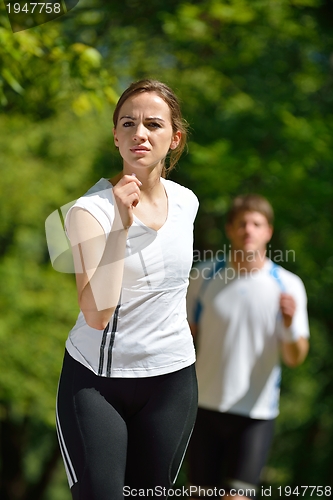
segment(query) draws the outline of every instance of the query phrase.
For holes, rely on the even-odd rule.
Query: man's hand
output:
[[[282,313],[283,321],[285,328],[289,328],[291,326],[292,320],[296,310],[296,303],[294,298],[290,295],[286,293],[281,293],[280,298],[280,308]]]
[[[307,339],[301,336],[293,341],[282,341],[282,357],[286,365],[290,367],[295,367],[302,363],[306,357],[309,349],[309,343]],[[290,295],[283,292],[280,297],[280,307],[283,319],[283,323],[285,328],[289,328],[292,324],[292,320],[296,310],[296,302],[294,298]]]

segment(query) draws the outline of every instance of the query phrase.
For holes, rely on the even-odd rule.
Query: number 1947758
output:
[[[330,497],[331,495],[331,486],[298,486],[294,487],[286,486],[280,486],[277,488],[280,497],[283,496],[289,497],[290,496],[302,496],[300,497],[309,496],[314,496],[319,497],[323,496]]]
[[[61,3],[50,3],[52,2],[44,3],[40,3],[28,2],[23,5],[16,3],[13,4],[9,3],[5,5],[8,9],[8,14],[13,14],[13,13],[17,14],[22,13],[30,14],[34,13],[57,13],[55,14],[61,13]]]

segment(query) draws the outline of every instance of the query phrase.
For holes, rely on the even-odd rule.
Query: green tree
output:
[[[73,276],[60,275],[51,268],[46,246],[44,227],[46,217],[58,207],[78,196],[89,184],[90,168],[102,140],[112,131],[103,111],[118,98],[112,86],[113,76],[101,65],[102,57],[96,49],[83,43],[68,41],[61,34],[61,22],[55,22],[15,34],[11,32],[3,3],[0,8],[0,102],[3,112],[0,116],[0,161],[1,177],[0,267],[2,276],[0,292],[0,496],[4,499],[37,499],[43,497],[59,460],[59,452],[54,425],[55,399],[65,337],[78,312]]]
[[[331,484],[332,446],[332,371],[330,364],[332,353],[332,322],[330,310],[332,301],[332,260],[333,248],[331,219],[333,194],[331,159],[332,143],[332,79],[331,58],[333,38],[322,18],[329,6],[317,1],[246,2],[236,1],[212,1],[181,4],[176,15],[164,17],[165,34],[174,40],[176,59],[173,79],[181,90],[188,118],[194,130],[189,154],[177,178],[194,189],[202,202],[197,223],[196,244],[201,251],[206,248],[218,249],[225,239],[223,232],[224,215],[229,199],[239,193],[255,191],[268,196],[276,210],[276,230],[271,249],[295,250],[295,260],[281,263],[302,277],[308,291],[312,336],[310,357],[306,364],[293,372],[285,370],[282,391],[282,412],[278,424],[276,439],[266,477],[267,481],[276,485]]]

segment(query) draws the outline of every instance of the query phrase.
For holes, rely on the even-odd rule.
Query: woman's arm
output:
[[[107,239],[101,225],[89,212],[80,208],[73,208],[69,218],[67,230],[72,245],[79,304],[88,325],[99,330],[104,329],[109,321],[119,301],[123,275],[126,241],[128,230],[133,221],[132,207],[138,203],[140,194],[139,188],[140,182],[134,177],[126,175],[122,178],[113,189],[113,193],[115,200],[115,216],[111,231]]]

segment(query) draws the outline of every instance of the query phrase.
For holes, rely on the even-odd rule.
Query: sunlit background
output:
[[[194,190],[201,204],[195,228],[195,248],[201,256],[206,249],[215,252],[228,244],[223,231],[225,213],[231,198],[240,193],[257,192],[269,198],[276,212],[275,232],[270,248],[273,259],[302,278],[308,292],[312,347],[307,362],[297,369],[283,371],[281,414],[278,420],[274,444],[263,478],[264,487],[272,486],[272,498],[279,498],[277,486],[333,485],[333,226],[333,3],[329,0],[167,0],[126,0],[119,1],[83,0],[65,16],[42,25],[13,34],[5,8],[5,2],[0,2],[0,379],[1,470],[0,497],[4,500],[70,500],[69,493],[55,435],[54,406],[65,340],[78,312],[74,276],[54,271],[49,261],[43,224],[50,213],[82,194],[101,177],[112,177],[122,166],[112,141],[112,111],[117,98],[130,82],[146,76],[163,80],[180,96],[184,115],[191,127],[189,148],[170,178]],[[179,477],[179,484],[186,483],[186,462]]]

